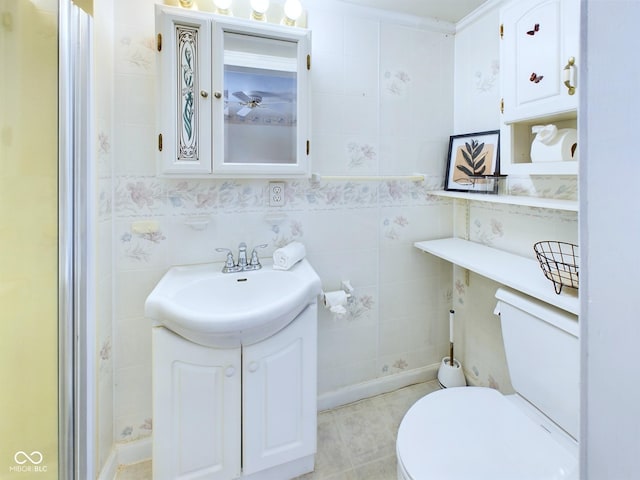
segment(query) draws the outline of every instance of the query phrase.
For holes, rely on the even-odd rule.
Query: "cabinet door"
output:
[[[160,171],[164,174],[206,174],[212,172],[211,153],[211,31],[209,19],[201,13],[169,8],[156,5],[156,28],[158,35],[158,118],[159,129],[158,146],[160,153]]]
[[[284,177],[309,174],[308,128],[309,104],[308,92],[310,33],[306,30],[238,19],[215,18],[212,25],[213,47],[213,83],[216,93],[213,102],[214,174],[223,176]]]
[[[215,349],[203,347],[188,341],[162,327],[154,327],[153,332],[153,393],[154,405],[153,480],[174,480],[181,479],[198,480],[226,480],[240,476],[240,456],[241,392],[240,349]]]
[[[576,80],[575,76],[578,54],[578,43],[579,7],[576,0],[518,0],[510,2],[501,12],[502,27],[501,56],[502,86],[504,109],[503,120],[507,123],[522,119],[555,115],[576,110],[578,103],[578,95],[571,93],[564,83],[565,77],[569,77],[570,82],[573,86]],[[575,59],[573,66],[568,66],[570,57]]]
[[[317,371],[317,307],[315,303],[305,309],[295,321],[273,337],[257,344],[245,347],[243,351],[243,473],[248,475],[278,465],[314,454],[316,449],[317,405],[316,393]]]

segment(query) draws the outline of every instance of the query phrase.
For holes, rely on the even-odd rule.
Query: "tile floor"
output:
[[[414,385],[338,408],[320,413],[318,417],[318,447],[315,472],[299,477],[299,480],[397,480],[396,467],[395,445],[397,430],[404,415],[410,406],[423,396],[440,388],[438,382],[434,381]],[[151,480],[151,461],[120,467],[115,480]]]

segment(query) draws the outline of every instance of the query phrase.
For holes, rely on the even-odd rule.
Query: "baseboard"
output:
[[[105,463],[98,477],[98,480],[114,480],[119,465],[128,465],[150,460],[152,457],[152,437],[149,436],[139,440],[123,443],[119,443],[115,445]]]
[[[116,475],[118,466],[117,455],[117,449],[115,445],[111,450],[109,455],[105,461],[99,474],[96,480],[114,480]]]
[[[331,409],[381,394],[390,392],[413,384],[434,380],[437,378],[437,374],[440,363],[438,363],[392,375],[388,375],[330,392],[322,394],[318,398],[318,410],[322,411]]]

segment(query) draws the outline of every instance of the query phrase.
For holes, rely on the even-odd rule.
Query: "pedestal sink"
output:
[[[208,347],[229,348],[256,343],[276,333],[293,321],[306,306],[315,301],[321,290],[321,283],[317,274],[306,260],[302,260],[288,271],[274,270],[268,262],[260,270],[234,273],[222,273],[222,264],[217,263],[191,266],[179,266],[171,268],[163,277],[148,297],[145,304],[145,314],[157,325],[161,325],[192,342]]]

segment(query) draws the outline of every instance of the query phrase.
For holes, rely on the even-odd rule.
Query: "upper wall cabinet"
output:
[[[577,86],[577,66],[579,62],[579,0],[512,0],[501,9],[501,89],[502,93],[501,162],[501,172],[509,174],[574,174],[578,172],[577,143],[564,147],[554,144],[550,138],[545,144],[536,143],[537,151],[545,161],[532,160],[532,144],[535,138],[534,127],[552,124],[560,132],[565,132],[565,144],[569,130],[576,130],[578,101]],[[565,149],[570,149],[570,155],[566,154]]]
[[[576,69],[579,51],[579,6],[577,0],[519,0],[510,2],[501,12],[501,55],[502,89],[504,105],[503,120],[507,123],[520,120],[559,114],[576,110],[578,105],[578,96],[575,91],[576,80]]]
[[[159,131],[158,142],[160,174],[184,176],[253,177],[285,177],[308,176],[310,171],[309,132],[309,80],[311,37],[309,30],[156,5],[156,25],[159,51],[158,100]]]

